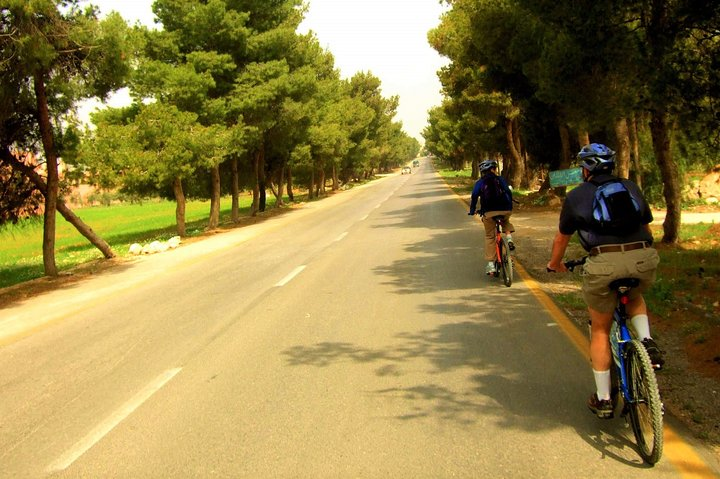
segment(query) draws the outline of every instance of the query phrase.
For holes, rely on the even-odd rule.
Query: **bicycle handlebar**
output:
[[[587,257],[588,256],[586,256],[579,259],[571,260],[566,261],[563,263],[568,270],[568,271],[573,272],[575,267],[585,264]],[[547,272],[555,272],[557,271],[549,268],[546,268]]]
[[[580,266],[585,264],[587,257],[588,256],[586,256],[579,259],[565,261],[564,264],[568,270],[572,272],[573,271],[575,267]]]

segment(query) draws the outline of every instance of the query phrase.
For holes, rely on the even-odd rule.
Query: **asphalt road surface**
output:
[[[665,457],[652,469],[642,465],[625,420],[599,421],[584,405],[593,385],[588,363],[519,277],[510,289],[483,274],[481,227],[425,161],[409,175],[395,175],[309,205],[296,212],[130,264],[111,273],[0,311],[0,477],[164,478],[169,477],[291,478],[446,478],[681,477],[676,464]]]

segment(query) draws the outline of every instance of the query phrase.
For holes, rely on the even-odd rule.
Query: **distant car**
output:
[[[419,167],[420,165],[420,164],[419,160],[414,160],[413,163],[413,167]]]
[[[406,166],[402,168],[401,174],[411,174],[411,168],[407,166]]]

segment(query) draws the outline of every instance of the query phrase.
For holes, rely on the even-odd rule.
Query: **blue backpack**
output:
[[[620,179],[615,179],[598,185],[594,195],[593,206],[593,229],[602,235],[625,235],[633,232],[641,225],[642,219],[641,203],[627,188]]]

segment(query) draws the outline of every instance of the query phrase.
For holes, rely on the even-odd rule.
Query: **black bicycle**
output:
[[[660,396],[654,369],[649,356],[641,341],[633,337],[627,325],[628,317],[626,310],[630,291],[640,283],[637,278],[622,278],[611,282],[608,287],[616,293],[618,301],[614,313],[610,336],[611,348],[615,365],[613,396],[613,404],[617,405],[619,395],[623,401],[623,407],[621,415],[629,421],[636,439],[640,456],[649,464],[655,464],[661,457],[663,446],[663,420],[664,408]],[[572,260],[564,263],[569,271],[585,263],[586,257],[579,260]]]

